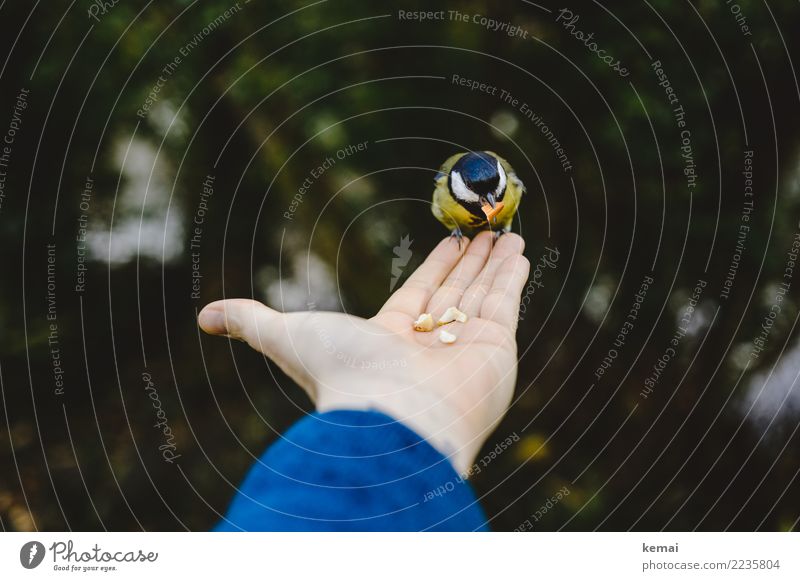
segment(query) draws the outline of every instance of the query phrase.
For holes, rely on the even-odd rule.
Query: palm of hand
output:
[[[528,275],[529,264],[521,254],[525,243],[514,234],[503,236],[493,246],[491,234],[485,231],[460,248],[452,240],[444,239],[374,317],[368,320],[339,313],[308,312],[281,314],[255,301],[236,299],[212,303],[201,313],[200,324],[208,332],[242,339],[269,357],[307,391],[319,410],[377,408],[413,426],[435,444],[453,453],[455,464],[465,464],[503,415],[512,397],[517,367],[515,334],[521,292]],[[456,306],[470,317],[467,322],[447,324],[447,330],[457,336],[456,344],[444,344],[439,339],[439,328],[427,333],[414,331],[412,324],[421,312],[430,312],[436,321],[449,306]]]

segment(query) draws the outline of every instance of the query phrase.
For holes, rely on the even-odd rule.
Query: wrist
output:
[[[396,385],[390,390],[385,382],[381,382],[382,392],[375,392],[375,385],[350,384],[347,389],[323,389],[316,403],[317,411],[324,412],[345,409],[364,411],[377,411],[385,414],[404,424],[424,439],[450,462],[459,474],[468,473],[488,433],[476,428],[468,413],[464,414],[453,405],[432,392],[420,388]]]

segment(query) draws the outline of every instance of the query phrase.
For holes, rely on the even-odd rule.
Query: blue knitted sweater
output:
[[[383,413],[343,410],[305,416],[270,447],[252,467],[237,492],[223,521],[215,529],[219,531],[461,531],[488,530],[485,517],[468,483],[460,478],[446,458],[412,430]]]

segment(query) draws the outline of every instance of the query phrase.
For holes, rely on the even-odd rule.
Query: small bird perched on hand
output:
[[[471,235],[485,229],[493,230],[496,238],[509,231],[525,187],[508,162],[492,151],[457,153],[446,160],[435,177],[436,186],[433,194],[432,211],[435,217],[450,230],[452,235],[460,241],[464,233]]]

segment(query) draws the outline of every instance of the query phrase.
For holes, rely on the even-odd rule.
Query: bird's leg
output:
[[[504,234],[508,233],[510,230],[510,226],[497,230],[494,230],[493,233],[494,241],[496,241]]]
[[[450,237],[455,239],[458,242],[459,252],[461,249],[463,237],[463,234],[459,227],[455,227],[451,232]]]

